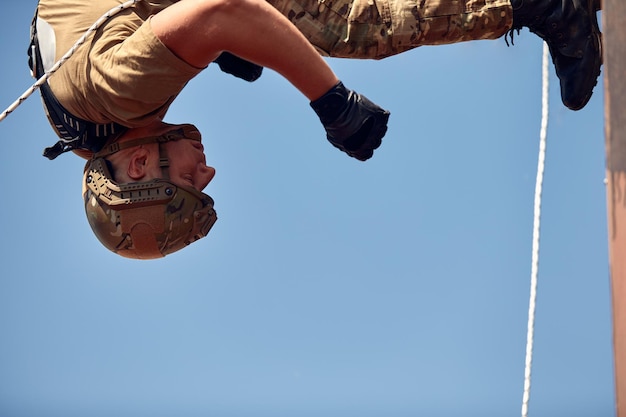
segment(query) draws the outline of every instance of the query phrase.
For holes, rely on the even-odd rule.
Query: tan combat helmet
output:
[[[163,257],[179,250],[207,235],[217,219],[213,206],[214,202],[211,197],[191,187],[183,187],[176,185],[169,180],[168,168],[169,164],[163,144],[169,141],[183,139],[200,140],[200,135],[196,128],[190,125],[185,125],[160,136],[138,139],[110,145],[95,155],[86,165],[83,184],[85,209],[88,221],[95,235],[106,248],[124,257],[138,259],[151,259]],[[114,181],[104,157],[122,149],[154,142],[159,143],[160,159],[164,178],[155,179],[143,182],[119,184]]]

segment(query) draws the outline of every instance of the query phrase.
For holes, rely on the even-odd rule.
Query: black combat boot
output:
[[[596,10],[600,8],[599,0],[511,0],[513,11],[513,26],[510,33],[512,39],[513,29],[518,31],[523,27],[528,27],[530,31],[541,37],[548,45],[560,84],[562,101],[569,109],[578,110],[584,107],[590,98],[600,72],[602,61],[601,34],[598,25],[596,14]]]
[[[390,113],[376,105],[365,97],[347,88],[340,82],[321,97],[310,104],[319,117],[327,133],[327,138],[330,143],[350,156],[362,161],[369,159],[373,156],[373,151],[380,146],[381,141],[387,130],[387,123]]]

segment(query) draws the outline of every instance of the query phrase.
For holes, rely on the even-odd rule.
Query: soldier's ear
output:
[[[127,174],[133,181],[138,181],[142,179],[148,175],[149,170],[150,154],[149,150],[142,146],[135,148],[132,153],[129,160],[127,170]]]

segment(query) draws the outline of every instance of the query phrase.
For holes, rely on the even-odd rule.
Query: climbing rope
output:
[[[538,166],[535,191],[532,254],[531,279],[527,334],[526,356],[525,361],[524,386],[521,417],[528,417],[528,408],[530,396],[531,380],[532,357],[533,353],[535,312],[536,308],[539,256],[540,226],[542,190],[545,162],[547,130],[548,122],[548,89],[549,83],[548,78],[549,52],[547,44],[544,41],[543,48],[542,77],[543,81],[542,92],[542,114],[539,151]]]
[[[57,71],[75,52],[86,40],[90,35],[96,31],[108,20],[120,12],[133,6],[143,0],[130,0],[122,4],[113,8],[107,12],[96,21],[74,45],[49,71],[40,78],[13,103],[5,111],[0,114],[0,122],[2,121],[10,114],[14,111],[39,88],[47,81],[49,77]]]

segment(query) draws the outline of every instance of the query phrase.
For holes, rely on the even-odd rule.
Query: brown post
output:
[[[604,72],[606,152],[609,252],[612,300],[616,406],[618,417],[626,417],[626,23],[626,0],[603,0]]]

